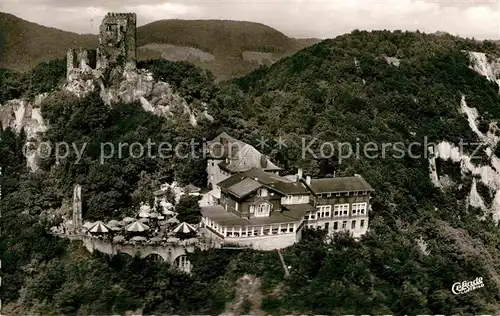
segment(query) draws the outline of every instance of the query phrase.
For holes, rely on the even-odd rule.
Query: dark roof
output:
[[[207,152],[209,157],[218,159],[233,158],[237,153],[239,148],[242,148],[245,144],[245,143],[234,138],[228,135],[227,133],[223,132],[212,140],[207,142],[208,151]]]
[[[260,169],[254,168],[249,170],[232,176],[217,184],[219,187],[240,198],[244,197],[253,192],[259,188],[264,186],[283,195],[304,194],[308,194],[309,192],[307,188],[300,182],[294,182],[289,179],[280,176],[273,173],[267,172]]]
[[[302,194],[309,194],[309,192],[307,188],[300,182],[286,183],[282,182],[271,186],[276,188],[280,191],[287,195]]]
[[[227,188],[228,191],[238,197],[243,197],[255,191],[261,187],[262,187],[262,184],[250,178],[243,178],[243,179]]]
[[[273,211],[269,217],[243,218],[231,212],[226,211],[222,206],[216,206],[202,207],[201,212],[203,216],[207,217],[223,226],[245,226],[266,225],[280,223],[288,223],[300,221],[303,218],[307,211],[314,210],[313,206],[309,204],[298,204],[296,205],[288,205],[286,210],[282,212],[277,211]]]
[[[229,190],[229,188],[247,178],[240,173],[232,176],[216,184],[222,189]]]
[[[231,212],[226,211],[222,206],[209,206],[207,207],[202,207],[201,212],[203,216],[207,217],[221,225],[228,226],[240,226],[249,225],[247,220],[244,218],[242,218]]]
[[[300,219],[309,211],[315,211],[316,209],[313,205],[304,203],[306,204],[297,204],[283,205],[283,207],[287,209],[284,213],[285,214],[289,217]]]
[[[266,172],[260,169],[251,169],[241,174],[244,176],[253,178],[257,178],[259,182],[270,188],[275,190],[283,194],[308,194],[309,192],[305,186],[301,182],[297,181],[295,182],[287,178],[277,175],[273,173]]]
[[[331,178],[315,179],[311,179],[310,187],[312,191],[316,194],[327,193],[342,192],[363,191],[375,191],[371,186],[366,180],[359,176],[355,176],[353,177],[341,177]]]

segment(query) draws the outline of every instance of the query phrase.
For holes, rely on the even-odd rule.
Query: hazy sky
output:
[[[313,37],[326,38],[349,32],[354,29],[387,29],[420,30],[426,32],[444,31],[466,37],[500,39],[500,0],[457,0],[441,1],[381,0],[377,1],[361,0],[349,0],[311,1],[303,0],[287,1],[283,0],[263,1],[218,1],[214,0],[208,1],[111,0],[0,0],[0,11],[11,13],[24,19],[44,25],[81,33],[96,33],[102,17],[109,11],[122,12],[136,12],[138,16],[138,24],[142,25],[159,19],[225,19],[261,22],[277,29],[292,37]]]

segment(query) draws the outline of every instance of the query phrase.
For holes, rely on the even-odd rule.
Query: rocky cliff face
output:
[[[48,94],[42,94],[37,96],[33,102],[28,102],[27,100],[17,99],[11,100],[0,106],[0,123],[3,130],[10,129],[18,133],[22,131],[26,134],[27,141],[38,141],[42,133],[46,131],[47,127],[42,117],[40,107],[41,103]],[[26,157],[28,166],[31,170],[36,171],[38,168],[34,153],[28,152]]]
[[[467,118],[470,128],[477,136],[478,140],[483,146],[484,153],[488,158],[487,163],[477,165],[475,160],[458,146],[447,141],[443,141],[436,146],[434,154],[429,158],[430,174],[431,179],[436,186],[441,187],[445,187],[442,180],[446,175],[438,173],[436,169],[436,159],[460,163],[462,178],[468,177],[472,177],[472,185],[468,197],[466,198],[467,202],[470,206],[479,208],[487,213],[490,212],[494,220],[498,223],[500,220],[500,158],[494,154],[500,140],[500,136],[499,129],[496,121],[489,122],[489,129],[484,133],[479,130],[478,125],[480,114],[477,109],[467,105],[466,96],[463,95],[458,109]],[[486,54],[477,52],[469,52],[470,60],[470,68],[491,81],[500,84],[500,59],[495,57],[487,56]],[[489,206],[478,192],[477,186],[479,181],[488,188],[494,197]]]
[[[174,92],[171,86],[166,82],[154,80],[152,73],[146,70],[130,67],[126,67],[121,76],[115,83],[109,86],[105,86],[103,80],[99,78],[95,79],[74,79],[67,82],[64,89],[80,97],[85,95],[92,91],[99,89],[101,97],[106,104],[111,104],[117,102],[123,102],[127,103],[139,101],[144,109],[156,115],[177,121],[187,119],[191,125],[196,126],[199,121],[205,119],[214,120],[207,112],[205,107],[202,109],[194,109],[188,105],[184,98]]]
[[[123,72],[116,83],[106,88],[98,73],[89,68],[87,73],[82,73],[75,77],[71,77],[62,88],[80,98],[95,90],[99,89],[102,100],[109,105],[116,102],[132,102],[139,101],[145,110],[159,116],[178,122],[186,119],[191,125],[196,126],[200,120],[206,120],[213,121],[213,117],[208,114],[206,104],[197,109],[189,106],[184,98],[174,92],[171,86],[166,82],[154,80],[153,75],[145,70],[128,67]],[[47,129],[47,123],[43,119],[40,108],[42,101],[48,94],[43,94],[36,97],[34,101],[19,99],[11,100],[0,106],[0,123],[3,130],[9,128],[18,133],[25,131],[28,141],[36,142]],[[35,152],[27,152],[27,165],[33,172],[38,169],[36,156]]]
[[[208,114],[206,104],[198,109],[193,109],[180,95],[176,94],[168,83],[154,80],[153,75],[148,71],[129,67],[125,69],[116,83],[108,87],[105,86],[99,74],[91,69],[69,79],[62,88],[78,97],[83,97],[94,90],[99,89],[102,100],[109,105],[116,102],[132,102],[139,101],[144,109],[156,115],[175,121],[187,120],[191,125],[196,126],[200,120],[205,120],[213,121],[213,117]],[[38,141],[47,128],[47,124],[42,117],[40,106],[47,94],[43,94],[36,97],[33,102],[21,99],[11,100],[0,106],[0,123],[3,130],[9,128],[18,133],[24,131],[27,136],[27,141]],[[36,155],[33,151],[27,153],[27,166],[33,171],[38,170]]]
[[[479,74],[486,77],[489,80],[496,83],[500,86],[500,58],[493,56],[480,52],[468,52],[471,64],[470,67]]]

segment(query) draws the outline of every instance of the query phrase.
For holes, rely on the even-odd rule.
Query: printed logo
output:
[[[484,287],[483,278],[478,276],[475,280],[471,281],[466,281],[454,283],[452,287],[452,293],[456,295],[461,294],[465,294],[476,289]]]

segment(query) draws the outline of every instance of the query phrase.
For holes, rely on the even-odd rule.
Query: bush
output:
[[[175,209],[178,214],[177,219],[182,222],[185,222],[191,224],[198,224],[201,219],[201,212],[200,207],[198,202],[201,197],[197,196],[184,195],[180,198],[179,202],[175,207]]]

